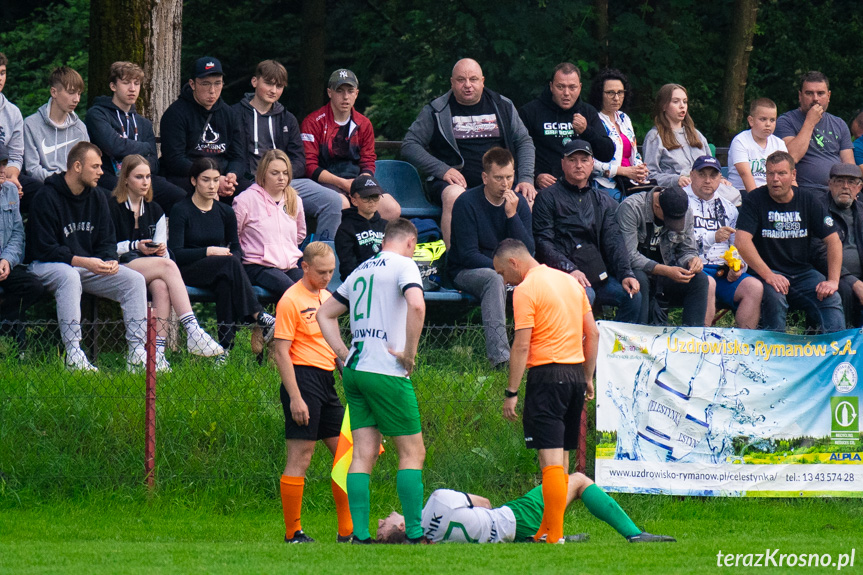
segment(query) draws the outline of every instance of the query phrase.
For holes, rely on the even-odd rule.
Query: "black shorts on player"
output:
[[[289,439],[314,441],[339,436],[344,413],[344,408],[340,402],[335,390],[335,384],[333,372],[310,366],[294,365],[295,374],[299,390],[303,399],[307,405],[309,413],[309,424],[305,426],[300,426],[295,423],[291,414],[291,403],[290,398],[284,386],[280,384],[280,399],[282,404],[285,420],[285,438]]]
[[[586,383],[582,364],[547,364],[530,368],[527,376],[523,420],[523,424],[526,447],[530,449],[551,449],[562,448],[567,451],[577,449],[581,417],[585,399]]]

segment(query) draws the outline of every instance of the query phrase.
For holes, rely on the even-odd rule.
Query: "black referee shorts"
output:
[[[344,413],[344,408],[340,402],[334,386],[334,377],[333,372],[310,366],[294,365],[294,369],[297,382],[302,398],[306,402],[309,412],[309,424],[305,426],[300,426],[295,423],[291,414],[291,403],[290,398],[284,386],[280,383],[280,397],[285,419],[285,439],[316,440],[339,436]]]
[[[547,449],[562,448],[567,451],[577,449],[581,416],[585,400],[586,382],[582,364],[547,364],[528,369],[523,416],[523,424],[526,447],[530,449]]]

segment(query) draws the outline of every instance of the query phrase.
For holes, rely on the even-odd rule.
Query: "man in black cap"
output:
[[[220,198],[229,198],[250,186],[252,182],[240,176],[245,173],[243,143],[235,124],[234,115],[230,107],[220,97],[224,82],[224,75],[221,64],[217,58],[206,56],[196,60],[191,78],[176,101],[170,105],[163,115],[160,122],[161,152],[160,165],[161,173],[172,183],[183,188],[189,193],[193,191],[189,175],[189,171],[195,158],[203,156],[212,157],[218,161],[221,174],[219,192]]]
[[[353,206],[342,211],[342,220],[335,237],[335,247],[339,262],[339,274],[342,281],[361,263],[380,252],[386,226],[388,222],[379,215],[377,208],[384,191],[374,177],[363,174],[353,179],[350,190],[350,200]]]
[[[591,306],[597,299],[600,303],[617,307],[616,321],[634,323],[639,322],[642,296],[615,218],[618,205],[610,196],[592,186],[590,178],[594,163],[593,148],[586,140],[576,139],[564,144],[561,165],[563,177],[539,193],[533,209],[533,230],[538,261],[574,276],[586,290]]]
[[[683,303],[682,325],[703,326],[705,322],[709,284],[708,276],[702,271],[703,265],[698,253],[693,233],[693,218],[686,193],[676,185],[668,188],[656,187],[649,191],[631,195],[622,202],[617,212],[617,221],[629,255],[629,260],[642,292],[642,309],[639,323],[664,323],[662,308],[667,308],[671,301]]]
[[[766,174],[767,184],[746,194],[739,213],[735,243],[742,258],[749,266],[750,273],[757,276],[764,284],[761,317],[763,329],[785,332],[787,311],[793,306],[805,310],[808,316],[818,321],[820,328],[826,333],[842,330],[845,325],[841,299],[837,293],[842,264],[843,247],[836,230],[837,226],[817,195],[821,192],[807,190],[792,185],[797,176],[794,159],[790,153],[777,150],[766,158]],[[826,277],[812,265],[815,253],[812,242],[813,238],[823,240],[827,272]]]
[[[338,69],[330,75],[327,90],[329,102],[303,120],[301,129],[306,161],[306,177],[322,185],[340,192],[343,196],[343,208],[349,208],[348,198],[353,179],[362,174],[374,176],[376,159],[374,129],[368,118],[358,112],[354,106],[359,93],[357,76],[349,69]],[[377,208],[383,218],[390,220],[398,218],[401,212],[399,204],[391,195],[384,193]]]
[[[836,226],[837,232],[842,243],[842,265],[839,283],[839,291],[847,325],[853,327],[863,327],[863,205],[857,199],[863,185],[863,173],[857,164],[838,163],[831,166],[828,183],[830,193],[821,197]],[[827,273],[827,261],[826,248],[821,240],[812,240],[817,250],[815,257],[816,268],[823,274]]]
[[[23,351],[25,330],[21,322],[24,311],[36,302],[45,291],[39,279],[29,273],[24,265],[20,265],[24,258],[25,234],[24,225],[19,210],[20,199],[17,185],[12,181],[7,181],[6,169],[10,156],[6,145],[0,141],[0,219],[0,336],[10,336],[15,338],[19,345],[19,352]]]

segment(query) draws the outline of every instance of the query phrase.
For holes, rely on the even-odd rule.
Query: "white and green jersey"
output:
[[[422,288],[422,280],[416,263],[411,259],[389,251],[383,251],[359,265],[346,279],[337,290],[334,297],[349,308],[352,343],[346,366],[354,370],[402,377],[406,377],[406,372],[389,350],[404,351],[406,335],[407,302],[403,293],[410,288]]]
[[[505,506],[493,509],[474,507],[467,494],[449,489],[438,489],[432,493],[423,509],[421,523],[425,536],[435,542],[486,543],[513,542],[516,534],[516,519],[512,510]]]

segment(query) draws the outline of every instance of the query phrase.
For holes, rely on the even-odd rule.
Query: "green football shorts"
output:
[[[382,434],[388,436],[400,436],[417,434],[421,432],[420,418],[416,396],[411,380],[407,378],[380,374],[344,368],[342,377],[345,395],[350,411],[350,424],[352,430],[367,427],[377,427]]]
[[[524,495],[503,505],[512,510],[516,520],[516,528],[515,541],[520,542],[529,537],[533,537],[539,529],[542,522],[544,504],[541,484]]]

